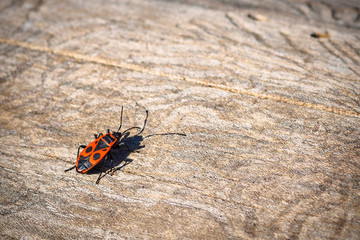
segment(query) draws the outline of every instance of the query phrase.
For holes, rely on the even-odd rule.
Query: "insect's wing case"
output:
[[[112,134],[108,133],[108,134],[102,136],[98,138],[92,142],[80,153],[76,163],[76,168],[78,172],[85,173],[98,164],[101,160],[105,158],[106,155],[110,150],[112,146],[117,140]]]

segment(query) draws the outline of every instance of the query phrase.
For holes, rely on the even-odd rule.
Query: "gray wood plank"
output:
[[[359,1],[186,1],[92,1],[51,1],[1,1],[0,9],[0,238],[69,239],[264,239],[357,239],[360,234],[359,107]],[[187,135],[159,135],[141,139],[139,151],[133,153],[119,152],[129,163],[116,165],[119,169],[112,177],[109,173],[96,185],[97,175],[62,171],[75,163],[78,144],[89,144],[94,134],[118,127],[121,109],[124,105],[124,128],[142,125],[147,108],[150,116],[142,137],[159,133],[183,133]],[[312,33],[326,34],[321,38],[310,37]]]

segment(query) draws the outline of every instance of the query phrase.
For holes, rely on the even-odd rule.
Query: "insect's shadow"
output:
[[[121,140],[121,144],[119,147],[113,148],[109,151],[108,156],[87,173],[90,174],[99,174],[102,168],[104,175],[100,177],[102,178],[107,175],[111,171],[113,173],[121,169],[132,162],[133,160],[129,158],[130,154],[134,152],[145,147],[145,145],[141,145],[142,140],[143,142],[144,137],[140,135],[129,136],[131,133],[126,133]],[[105,164],[103,168],[104,162],[105,160]]]
[[[103,160],[98,164],[93,169],[89,170],[88,174],[99,174],[104,163],[103,161],[106,161],[102,171],[104,174],[100,178],[100,179],[104,177],[111,172],[112,174],[117,171],[120,170],[133,161],[133,160],[129,158],[130,154],[140,149],[145,148],[145,145],[141,145],[142,141],[146,138],[161,135],[161,136],[168,135],[173,135],[186,136],[186,134],[178,133],[170,133],[152,134],[144,137],[141,135],[128,136],[131,134],[128,131],[121,139],[121,143],[122,143],[119,147],[111,149],[108,154],[108,157]],[[113,163],[111,163],[111,160],[107,158],[113,158]]]

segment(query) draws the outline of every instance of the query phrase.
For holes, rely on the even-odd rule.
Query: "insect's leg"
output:
[[[110,133],[110,129],[107,129],[107,133]]]
[[[79,157],[80,149],[81,148],[85,148],[88,146],[84,145],[80,145],[78,149],[77,158]]]
[[[65,170],[63,171],[66,172],[67,172],[75,168],[77,166],[76,165],[72,166],[72,167]]]
[[[86,148],[86,145],[80,145],[78,149],[77,158],[78,160],[80,149],[81,148]],[[75,165],[70,168],[65,170],[64,171],[66,172],[71,170],[75,168],[77,166]]]
[[[105,157],[104,162],[101,169],[100,173],[97,180],[96,179],[96,184],[99,184],[101,177],[103,171],[106,164],[107,158],[106,159]]]
[[[131,160],[123,160],[126,162],[124,164],[117,168],[114,168],[112,172],[111,171],[111,175],[114,175],[114,173],[127,165],[133,161]]]

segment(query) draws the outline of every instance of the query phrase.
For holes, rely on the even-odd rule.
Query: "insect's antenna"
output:
[[[172,135],[187,136],[186,134],[180,133],[161,133],[159,134],[151,134],[147,136],[143,137],[143,139],[155,136],[161,136]]]
[[[122,124],[123,108],[123,107],[122,105],[121,111],[120,124],[120,125],[117,131],[118,133],[120,131]]]
[[[122,134],[123,135],[125,135],[125,133],[133,129],[140,129],[140,127],[132,127],[130,128],[125,130]]]
[[[148,110],[146,110],[146,118],[145,118],[143,127],[139,133],[137,135],[141,134],[145,128],[148,117]]]

